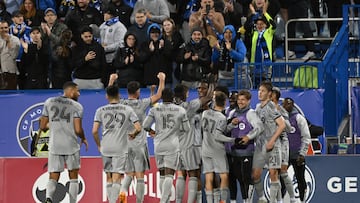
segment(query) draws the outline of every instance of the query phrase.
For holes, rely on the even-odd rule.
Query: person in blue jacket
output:
[[[215,73],[218,77],[218,85],[225,86],[234,86],[234,68],[236,63],[243,62],[246,56],[246,48],[242,40],[237,38],[235,29],[233,25],[226,25],[223,30],[223,37],[213,49],[212,61]]]

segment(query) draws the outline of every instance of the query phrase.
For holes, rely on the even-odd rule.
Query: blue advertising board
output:
[[[34,91],[0,92],[0,105],[1,109],[0,118],[1,133],[0,140],[0,157],[26,156],[30,156],[30,145],[32,140],[32,136],[39,128],[39,124],[38,120],[42,112],[43,102],[50,97],[62,95],[62,91],[58,90],[38,90]],[[84,106],[83,127],[90,145],[87,153],[83,148],[81,152],[82,156],[100,156],[93,138],[91,132],[94,114],[97,108],[107,103],[104,91],[88,91],[82,90],[79,102]],[[323,90],[307,90],[303,91],[285,90],[281,92],[283,98],[290,97],[294,99],[296,103],[300,106],[307,118],[313,123],[317,125],[322,125],[323,121]],[[252,91],[253,95],[251,105],[254,109],[258,102],[257,95],[257,91]],[[141,89],[141,98],[150,96],[150,91],[147,89]],[[193,99],[197,97],[196,89],[190,91],[189,99]],[[152,139],[148,137],[150,154],[153,155],[153,150]],[[125,89],[120,89],[121,97],[127,98],[127,93]]]

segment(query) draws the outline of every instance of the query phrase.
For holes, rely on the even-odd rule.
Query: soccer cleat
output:
[[[126,194],[125,192],[121,192],[119,196],[120,203],[127,203]]]
[[[221,199],[219,203],[226,203],[226,201],[222,200]]]
[[[49,198],[47,198],[44,203],[52,203],[52,200]]]
[[[309,51],[300,59],[304,60],[308,60],[314,57],[315,57],[315,53],[313,51]]]

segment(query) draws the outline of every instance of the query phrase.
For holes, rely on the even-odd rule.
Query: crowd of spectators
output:
[[[8,1],[0,0],[0,32],[1,89],[36,89],[59,88],[68,80],[77,81],[81,89],[100,89],[106,86],[110,74],[118,73],[118,85],[123,88],[130,80],[137,80],[143,87],[155,85],[157,72],[164,72],[173,77],[167,77],[166,85],[170,87],[181,82],[191,88],[197,87],[202,78],[211,76],[223,85],[232,85],[235,63],[246,62],[264,63],[274,61],[274,35],[276,28],[275,17],[280,16],[285,20],[293,18],[307,17],[311,4],[309,0],[142,0],[96,0],[18,0]],[[328,17],[339,16],[335,8],[339,7],[344,3],[351,3],[345,0],[341,1],[324,0],[328,5]],[[251,70],[258,80],[271,79],[271,71],[255,66]],[[306,42],[307,52],[302,59],[307,60],[315,56],[313,43]],[[311,37],[313,32],[309,23],[304,22],[300,25],[305,37]],[[290,43],[289,58],[295,58],[294,45]],[[332,37],[339,24],[329,24]],[[289,26],[289,36],[295,36],[295,26]]]

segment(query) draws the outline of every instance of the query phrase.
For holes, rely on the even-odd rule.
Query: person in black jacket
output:
[[[212,52],[211,48],[207,39],[203,37],[202,29],[199,27],[194,27],[191,32],[191,40],[181,49],[177,58],[177,61],[183,64],[183,66],[180,75],[181,80],[183,85],[185,85],[190,88],[197,88],[199,85],[201,80],[205,78],[211,71],[210,65],[211,61]]]
[[[149,41],[142,43],[139,56],[139,61],[143,64],[144,70],[144,85],[149,86],[158,84],[157,74],[160,72],[164,72],[167,75],[171,75],[172,67],[167,66],[167,60],[166,56],[171,56],[171,51],[164,48],[165,44],[164,40],[162,38],[162,33],[160,25],[156,23],[152,23],[149,27],[147,31],[149,37]],[[172,77],[167,77],[165,82],[166,87],[171,87]]]
[[[65,23],[72,32],[73,34],[73,41],[77,44],[81,42],[80,32],[83,27],[93,25],[93,24],[99,26],[101,25],[103,21],[103,17],[99,11],[95,8],[89,6],[89,0],[77,0],[77,4],[75,8],[68,13],[65,18]]]
[[[21,60],[20,70],[20,74],[25,75],[25,89],[46,89],[49,87],[48,82],[49,53],[48,45],[43,43],[41,39],[40,27],[35,26],[31,29],[30,33],[31,43],[29,44],[25,42],[25,41],[21,39],[21,43],[23,47],[24,51]]]
[[[180,33],[180,32],[176,30],[176,26],[174,20],[170,18],[168,18],[163,21],[163,36],[165,53],[171,55],[166,55],[166,64],[167,70],[170,72],[166,73],[168,77],[172,76],[173,87],[175,87],[178,82],[179,84],[180,74],[180,68],[178,63],[176,63],[176,59],[178,52],[179,54],[180,47],[184,42],[183,38]]]
[[[93,30],[89,27],[84,27],[81,31],[81,37],[82,41],[75,47],[73,48],[72,53],[73,53],[72,62],[74,69],[73,78],[74,76],[74,82],[78,84],[79,89],[102,89],[107,82],[108,81],[103,81],[105,78],[106,63],[105,54],[104,48],[98,43],[93,39]]]
[[[118,49],[115,55],[113,62],[113,66],[116,70],[118,77],[116,83],[119,88],[126,88],[128,83],[131,81],[136,81],[143,85],[143,69],[142,65],[138,62],[139,52],[137,46],[137,39],[134,33],[127,33],[124,37],[124,47]]]
[[[73,80],[71,78],[71,76],[73,68],[71,64],[72,60],[72,54],[70,46],[72,35],[72,34],[71,30],[67,29],[63,31],[62,31],[59,42],[55,44],[51,52],[51,56],[52,68],[51,67],[52,88],[57,89],[62,89],[63,86],[65,82]]]
[[[120,22],[124,24],[127,27],[125,28],[129,28],[131,25],[130,21],[130,17],[133,11],[133,8],[129,6],[122,0],[110,0],[109,5],[109,6],[113,6],[116,9],[117,15],[119,18]]]

